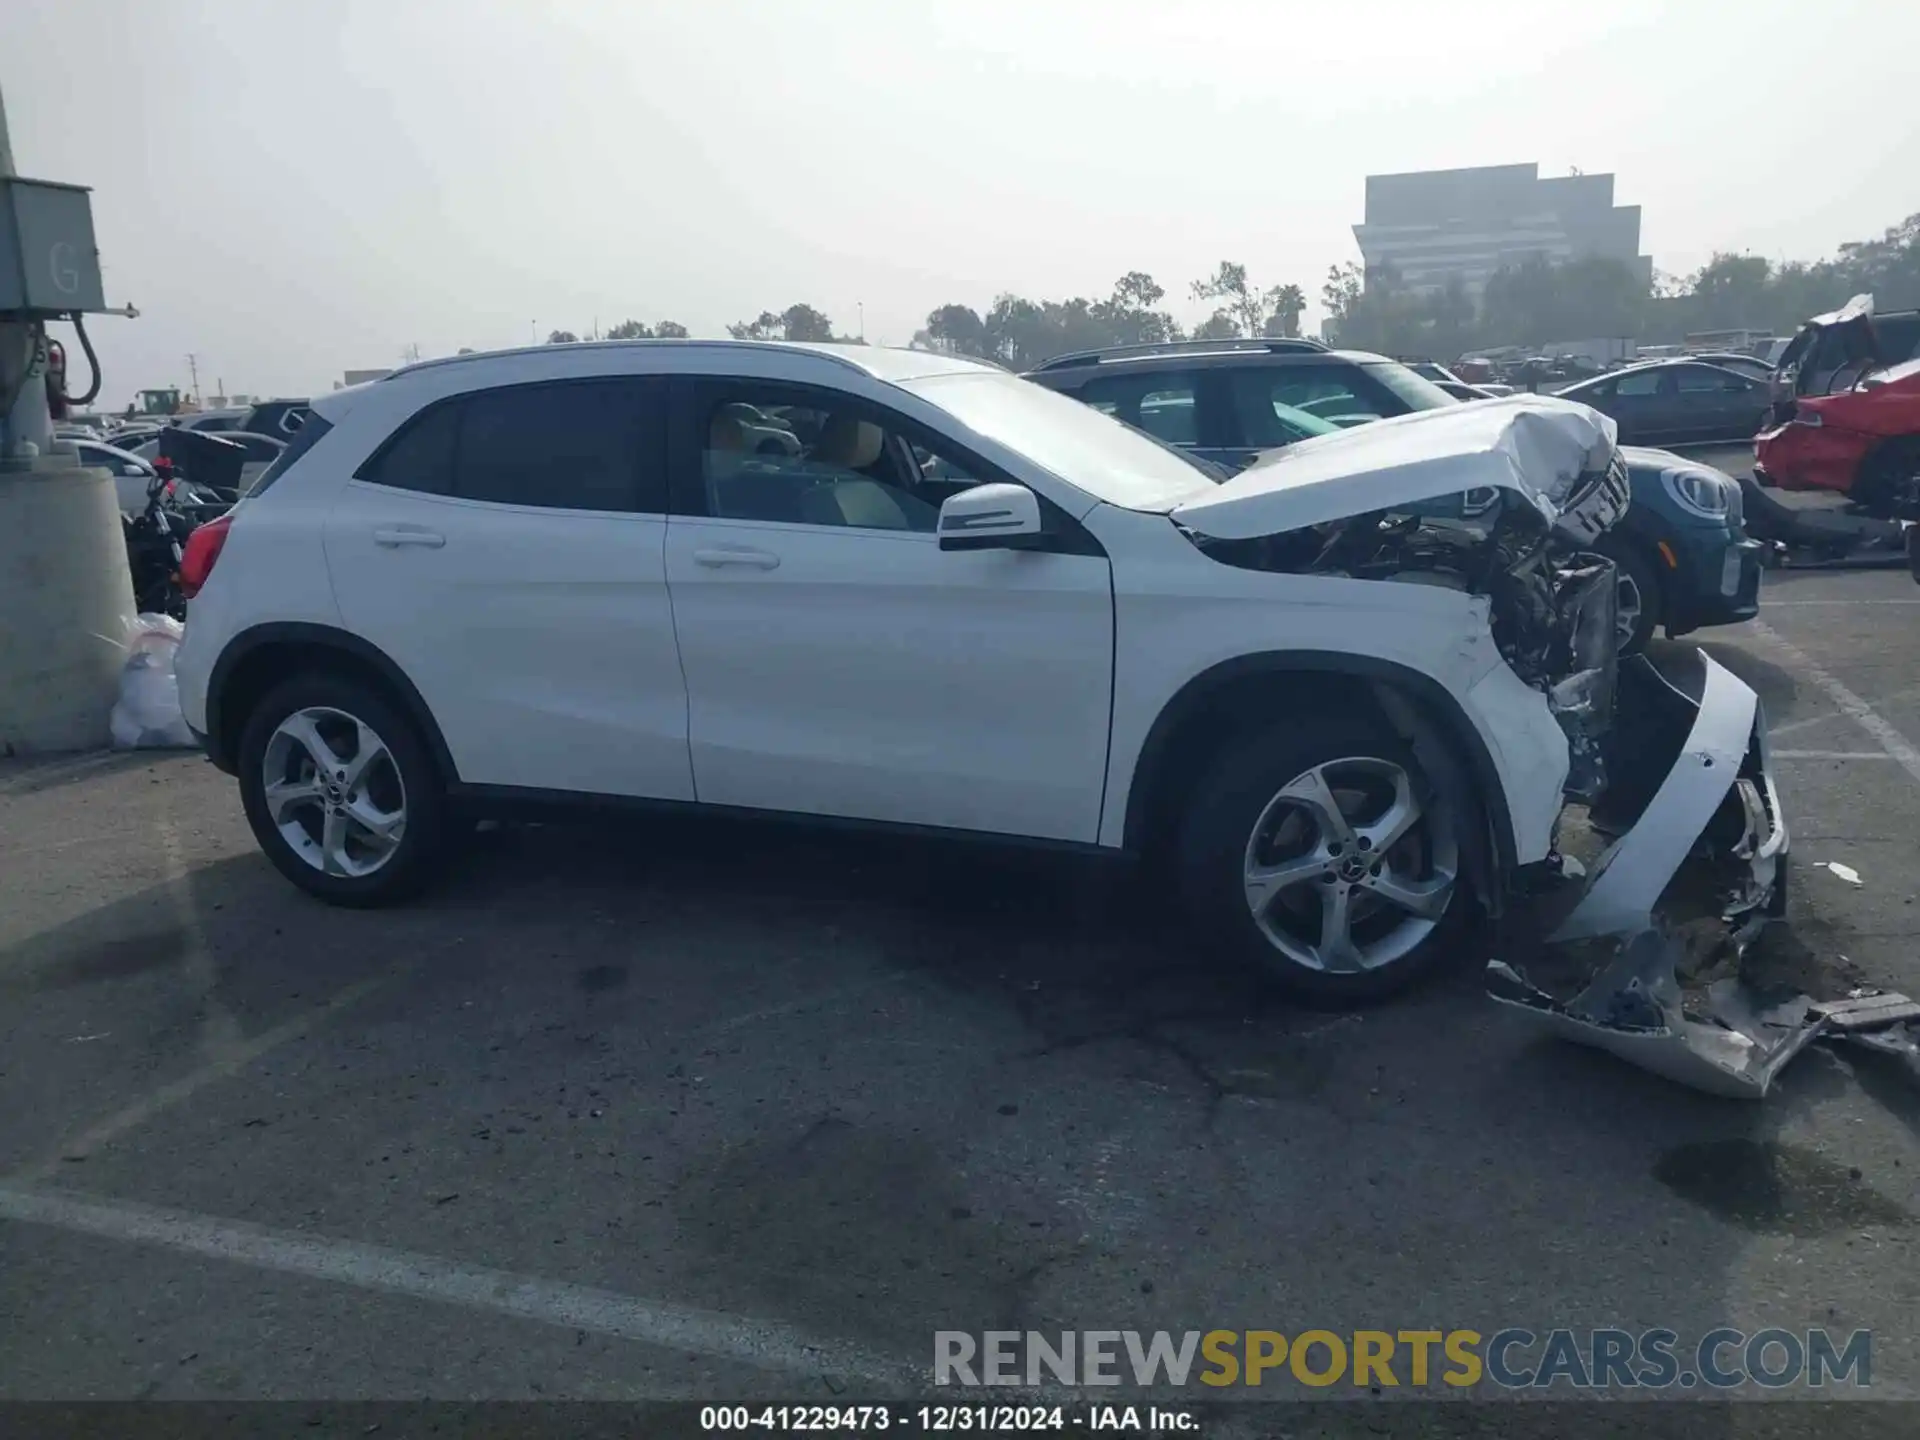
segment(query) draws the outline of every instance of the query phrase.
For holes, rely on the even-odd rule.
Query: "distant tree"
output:
[[[1300,325],[1306,304],[1304,293],[1297,284],[1285,284],[1269,292],[1270,313],[1261,332],[1266,335],[1292,338],[1300,336]]]
[[[1225,309],[1216,309],[1208,319],[1195,326],[1191,333],[1191,338],[1197,340],[1213,340],[1235,338],[1241,335],[1239,321]]]
[[[1245,264],[1222,260],[1211,275],[1191,285],[1192,298],[1219,302],[1217,314],[1224,314],[1232,320],[1239,335],[1250,337],[1268,334],[1298,334],[1299,320],[1305,309],[1304,295],[1296,285],[1281,285],[1265,291],[1251,283]]]
[[[1333,333],[1345,339],[1344,327],[1359,305],[1362,297],[1364,276],[1359,265],[1349,263],[1330,266],[1321,293],[1322,308],[1326,311]]]
[[[634,319],[627,319],[611,327],[606,333],[606,338],[610,340],[627,340],[653,338],[656,332],[651,327]]]
[[[1192,284],[1189,291],[1194,299],[1221,301],[1221,307],[1215,311],[1215,319],[1223,314],[1232,320],[1237,335],[1250,336],[1260,334],[1268,310],[1259,291],[1250,284],[1244,264],[1222,260],[1213,274]]]
[[[457,352],[458,355],[468,355],[476,353],[472,347],[461,347]]]
[[[765,310],[753,321],[730,324],[727,328],[732,338],[750,340],[774,340],[828,342],[835,339],[829,317],[807,304],[797,303],[778,314]]]
[[[689,338],[689,332],[686,326],[674,321],[664,320],[654,327],[655,338],[670,339],[682,339]]]
[[[950,303],[939,307],[928,314],[925,332],[928,348],[951,354],[984,357],[991,354],[986,327],[979,314],[968,306]]]
[[[567,344],[578,343],[579,338],[574,332],[556,329],[550,333],[547,343],[552,344]]]
[[[825,314],[804,303],[798,303],[788,307],[780,317],[785,339],[797,342],[829,342],[835,339],[831,321]]]
[[[730,323],[727,327],[730,336],[737,340],[767,340],[784,338],[780,317],[769,311],[763,311],[754,321]]]

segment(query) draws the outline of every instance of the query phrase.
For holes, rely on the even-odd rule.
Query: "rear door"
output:
[[[665,581],[666,501],[664,383],[646,377],[605,377],[471,391],[434,403],[408,420],[348,483],[327,522],[326,550],[337,599],[348,627],[385,651],[414,682],[442,730],[461,778],[470,784],[685,800],[693,795],[686,726],[686,705]]]

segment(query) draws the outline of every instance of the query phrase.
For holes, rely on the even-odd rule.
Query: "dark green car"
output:
[[[1264,452],[1376,419],[1462,403],[1403,364],[1364,352],[1334,351],[1314,340],[1280,339],[1179,344],[1087,352],[1050,359],[1026,378],[1074,397],[1233,473]],[[1763,546],[1743,533],[1739,485],[1720,471],[1668,451],[1622,446],[1632,482],[1632,505],[1599,546],[1619,566],[1622,639],[1627,650],[1640,648],[1657,629],[1673,637],[1707,626],[1736,623],[1756,616]]]

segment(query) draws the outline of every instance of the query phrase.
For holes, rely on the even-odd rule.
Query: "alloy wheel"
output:
[[[269,817],[291,849],[306,864],[327,875],[355,878],[373,875],[390,861],[404,840],[407,813],[405,785],[387,743],[368,725],[344,711],[315,705],[287,715],[270,736],[263,757],[263,795]]]
[[[1416,795],[1411,777],[1400,765],[1374,757],[1347,757],[1318,764],[1284,785],[1263,810],[1245,847],[1243,885],[1250,912],[1267,941],[1294,962],[1315,971],[1345,973],[1377,970],[1403,958],[1431,934],[1452,901],[1458,873],[1458,843],[1451,820],[1437,800]]]
[[[1616,612],[1616,626],[1619,643],[1623,646],[1630,644],[1637,633],[1643,610],[1644,603],[1640,588],[1635,578],[1622,567],[1617,571],[1616,584],[1617,607]]]

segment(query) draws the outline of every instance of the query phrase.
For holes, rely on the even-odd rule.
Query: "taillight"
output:
[[[204,586],[225,544],[231,523],[231,516],[222,516],[197,527],[186,540],[179,572],[179,583],[182,594],[188,599],[194,598]]]

